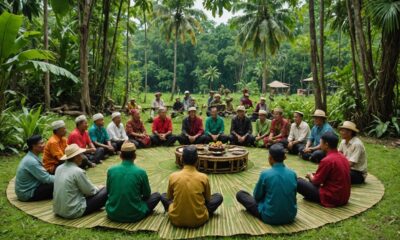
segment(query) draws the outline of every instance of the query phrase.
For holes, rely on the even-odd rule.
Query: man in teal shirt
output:
[[[105,127],[104,126],[104,116],[100,113],[96,113],[98,114],[93,115],[93,121],[94,121],[93,125],[89,128],[89,135],[91,140],[97,149],[98,148],[103,148],[105,152],[106,153],[111,154],[115,154],[115,149],[117,148],[116,144],[112,145],[110,138]]]
[[[120,157],[124,161],[119,165],[113,166],[108,170],[107,177],[107,182],[108,200],[106,204],[106,211],[109,219],[116,222],[136,222],[141,220],[152,213],[154,209],[160,201],[161,196],[158,192],[151,194],[151,191],[146,171],[135,165],[134,161],[136,157],[136,148],[134,144],[130,142],[126,142],[122,145]]]
[[[218,111],[216,107],[212,107],[210,110],[210,115],[211,116],[206,119],[205,134],[205,143],[220,141],[224,143],[228,143],[229,137],[225,135],[224,134],[224,122],[222,118],[218,115]]]
[[[262,171],[253,193],[254,197],[244,191],[239,191],[236,196],[239,203],[243,205],[249,213],[268,224],[277,225],[287,224],[293,222],[296,216],[297,212],[296,194],[297,188],[297,177],[295,173],[284,165],[283,162],[286,157],[285,154],[285,150],[281,144],[274,144],[269,149],[269,163],[273,168]]]

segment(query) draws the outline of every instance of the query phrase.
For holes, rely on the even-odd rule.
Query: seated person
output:
[[[108,124],[107,128],[107,132],[109,136],[111,144],[115,147],[115,151],[120,151],[122,145],[127,139],[128,141],[128,137],[125,131],[124,125],[121,121],[121,113],[119,112],[115,112],[111,114],[112,121]]]
[[[264,110],[260,110],[258,113],[259,115],[258,119],[256,121],[255,143],[257,147],[264,147],[264,138],[268,138],[270,131],[271,124],[271,120],[266,118],[268,113]]]
[[[270,113],[269,114],[269,109],[266,103],[266,98],[261,96],[259,104],[258,102],[256,106],[256,107],[252,115],[252,121],[256,121],[258,118],[259,114],[258,114],[260,110],[263,110],[267,112],[267,118]]]
[[[253,108],[253,104],[249,97],[249,93],[247,92],[248,93],[244,93],[244,97],[241,100],[241,106],[242,104],[245,108],[246,109]]]
[[[142,148],[148,147],[151,145],[151,141],[150,137],[147,133],[145,128],[143,122],[140,117],[140,112],[136,110],[132,110],[131,113],[131,120],[128,121],[126,125],[126,132],[129,138],[129,141],[135,144],[135,146]]]
[[[195,107],[197,110],[198,106],[196,102],[196,100],[193,96],[190,101],[189,108],[191,107]]]
[[[184,118],[182,122],[182,132],[180,136],[178,136],[178,140],[181,145],[197,144],[201,144],[205,142],[203,134],[204,132],[202,119],[201,118],[196,116],[196,108],[192,107],[191,106],[188,110],[188,117]]]
[[[151,105],[152,109],[150,115],[152,120],[154,118],[155,112],[158,112],[159,108],[165,108],[165,104],[163,100],[161,99],[162,93],[158,92],[156,93],[155,94],[155,98],[152,103]]]
[[[184,111],[187,111],[191,104],[192,97],[190,96],[190,92],[186,90],[184,93],[183,103],[184,107]]]
[[[217,94],[214,95],[214,99],[210,104],[210,106],[208,110],[208,115],[207,113],[208,117],[210,113],[210,109],[213,107],[216,107],[219,115],[222,116],[224,116],[225,111],[226,107],[222,100],[221,99],[221,95],[217,93]]]
[[[274,118],[271,123],[270,133],[268,138],[264,138],[264,143],[265,147],[268,147],[274,144],[281,144],[284,146],[282,147],[287,147],[288,143],[288,140],[287,140],[289,132],[289,121],[283,117],[283,110],[280,108],[276,108],[273,110],[273,114]]]
[[[91,140],[96,148],[100,148],[104,149],[105,154],[111,154],[111,155],[115,154],[116,149],[117,147],[115,143],[113,144],[111,143],[110,138],[104,126],[104,116],[100,113],[96,113],[98,114],[93,115],[93,124],[89,129],[89,135]]]
[[[95,148],[91,140],[87,131],[88,125],[86,116],[80,115],[75,119],[76,127],[70,134],[68,138],[68,145],[77,144],[81,148],[87,149],[83,155],[83,159],[81,167],[85,168],[85,165],[93,167],[97,165],[94,165],[100,163],[104,158],[104,148]]]
[[[179,97],[177,97],[175,102],[172,107],[173,111],[171,114],[171,118],[175,118],[178,114],[183,114],[184,110],[184,106],[182,102],[181,102]]]
[[[172,133],[173,128],[172,127],[172,123],[171,119],[167,117],[167,112],[165,108],[161,106],[158,111],[158,117],[155,118],[152,124],[152,130],[153,134],[151,137],[151,143],[156,146],[160,145],[173,146],[176,140],[176,135],[175,137]]]
[[[254,145],[255,139],[253,135],[252,134],[252,125],[251,121],[245,114],[246,110],[244,106],[238,106],[237,109],[237,115],[232,119],[231,124],[231,128],[230,132],[231,134],[230,139],[230,143],[234,145],[239,145],[243,146],[250,145]]]
[[[269,148],[269,163],[272,168],[262,171],[254,190],[253,197],[247,191],[239,191],[236,196],[238,202],[242,204],[250,214],[260,219],[265,223],[275,225],[288,224],[294,221],[297,213],[297,205],[296,201],[297,187],[297,178],[296,173],[285,166],[283,162],[286,158],[285,154],[285,150],[283,146],[279,144],[275,144]]]
[[[35,135],[27,139],[28,152],[21,161],[18,166],[16,174],[15,183],[15,192],[17,197],[19,201],[36,201],[45,200],[53,198],[53,190],[54,176],[49,174],[43,166],[41,160],[39,156],[43,152],[44,148],[44,142],[41,136]]]
[[[210,185],[207,175],[197,171],[196,167],[198,159],[197,150],[195,146],[185,146],[182,155],[182,160],[184,165],[183,169],[170,175],[167,193],[162,194],[161,201],[167,213],[168,211],[169,219],[173,225],[180,227],[189,227],[193,228],[201,226],[207,222],[209,218],[223,202],[223,198],[221,194],[217,193],[211,195]]]
[[[134,164],[134,161],[136,157],[136,148],[134,144],[130,142],[125,142],[121,148],[120,158],[122,159],[122,163],[114,166],[109,169],[107,173],[107,185],[108,199],[106,203],[106,211],[109,219],[116,222],[137,222],[143,219],[147,216],[151,214],[159,202],[161,197],[158,192],[151,194],[151,190],[146,171]]]
[[[294,114],[294,121],[291,125],[290,131],[288,139],[288,149],[290,154],[297,154],[301,152],[305,147],[306,142],[308,137],[310,133],[310,129],[307,123],[303,121],[303,113],[299,111],[295,111]]]
[[[105,187],[95,187],[87,177],[85,171],[78,167],[82,164],[83,154],[87,150],[80,147],[76,144],[70,144],[65,151],[65,155],[61,158],[66,162],[57,168],[55,174],[54,189],[53,212],[58,216],[69,219],[75,219],[99,210],[104,206],[107,200],[107,192]]]
[[[233,99],[232,97],[228,97],[227,99],[226,97],[225,103],[226,101],[225,105],[226,103],[225,113],[225,117],[232,115],[236,114],[235,113],[234,107],[232,103]]]
[[[67,144],[67,140],[65,137],[67,132],[66,129],[65,124],[63,120],[59,120],[52,123],[51,126],[53,130],[53,135],[50,137],[45,146],[43,156],[43,164],[45,168],[50,174],[54,175],[56,168],[64,162],[59,159],[64,155]]]
[[[220,141],[226,144],[229,140],[229,137],[224,134],[224,123],[223,119],[219,116],[218,117],[218,112],[216,107],[212,107],[210,111],[210,117],[207,117],[205,127],[205,138],[204,143],[209,144],[207,143]]]
[[[302,178],[298,178],[298,184],[297,191],[307,200],[319,203],[326,207],[336,207],[346,205],[349,199],[351,189],[350,170],[349,163],[345,156],[338,152],[337,147],[339,139],[333,132],[326,132],[321,137],[320,148],[326,153],[326,157],[322,159],[315,174],[309,173],[305,176],[309,181]]]
[[[361,140],[356,136],[359,131],[354,123],[349,121],[345,121],[342,126],[339,127],[342,140],[338,148],[339,152],[343,153],[348,160],[351,168],[350,172],[351,182],[353,184],[359,184],[364,183],[367,175],[367,158],[365,148]]]
[[[327,116],[326,115],[324,111],[317,109],[312,117],[313,117],[314,121],[314,125],[311,131],[310,137],[308,138],[307,143],[303,151],[301,151],[302,158],[305,160],[309,160],[313,162],[318,163],[325,157],[325,153],[320,148],[320,139],[323,134],[327,132],[332,132],[334,131],[330,124],[326,121]]]
[[[132,98],[128,103],[126,109],[126,113],[128,113],[129,114],[131,110],[135,109],[139,109],[140,107],[136,102],[135,98]]]
[[[211,102],[214,100],[215,91],[210,90],[209,93],[209,97],[207,103],[207,107],[210,107]]]

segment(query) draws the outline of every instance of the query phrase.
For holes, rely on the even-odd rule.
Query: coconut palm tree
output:
[[[264,68],[262,82],[262,93],[266,94],[266,88],[268,72],[267,67],[267,50],[270,54],[274,55],[279,48],[282,41],[286,39],[291,39],[292,35],[291,29],[294,23],[294,17],[285,1],[277,0],[249,0],[233,4],[233,12],[242,11],[242,15],[233,18],[232,23],[233,26],[238,28],[239,32],[237,39],[238,43],[242,46],[242,50],[244,51],[251,46],[255,56],[261,55],[264,64]]]
[[[210,84],[210,90],[212,90],[212,84],[215,80],[219,78],[220,74],[220,73],[217,67],[215,66],[209,66],[206,71],[204,75],[202,76],[206,79],[209,80]]]

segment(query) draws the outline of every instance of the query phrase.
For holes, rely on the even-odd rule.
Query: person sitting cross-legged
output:
[[[117,147],[115,143],[111,143],[110,138],[104,126],[104,116],[100,113],[96,113],[98,114],[93,115],[93,124],[89,129],[89,135],[96,148],[103,148],[106,154],[111,154],[111,155],[115,154],[116,150]]]
[[[326,156],[320,161],[316,174],[309,173],[305,176],[309,181],[302,178],[298,178],[297,192],[304,196],[305,199],[311,201],[319,203],[326,207],[336,207],[346,205],[349,199],[351,190],[350,167],[349,162],[343,154],[339,153],[337,148],[339,139],[333,132],[326,132],[321,137],[321,143],[320,141],[321,150],[325,152]]]
[[[126,132],[128,136],[130,141],[135,144],[136,147],[145,148],[145,147],[149,147],[151,145],[151,141],[150,137],[147,133],[142,120],[141,121],[140,112],[136,110],[133,110],[130,112],[131,116],[131,120],[128,121],[126,125]]]
[[[180,101],[180,97],[177,97],[175,103],[174,103],[172,108],[173,112],[171,114],[171,118],[174,118],[180,114],[183,114],[184,110],[184,104]]]
[[[367,176],[367,158],[365,148],[360,138],[357,137],[357,134],[359,131],[354,123],[349,121],[345,121],[339,128],[340,133],[342,140],[339,146],[338,150],[345,155],[349,162],[351,169],[350,171],[351,181],[352,184],[359,184],[364,183]]]
[[[169,218],[172,224],[179,227],[199,227],[206,223],[208,220],[222,203],[223,199],[222,195],[218,193],[211,195],[210,185],[207,175],[197,171],[196,167],[198,159],[197,150],[195,146],[185,146],[182,155],[182,160],[184,165],[183,169],[170,175],[167,193],[162,194],[161,201],[166,212],[168,212]]]
[[[297,213],[296,193],[297,187],[297,177],[295,172],[286,167],[283,163],[286,157],[284,147],[278,143],[269,147],[269,164],[273,167],[269,169],[262,171],[253,193],[254,197],[242,190],[237,193],[236,197],[239,203],[243,205],[249,213],[266,223],[276,225],[287,224],[293,222]]]
[[[76,144],[70,144],[65,150],[65,154],[61,160],[67,161],[57,168],[55,174],[54,189],[53,212],[58,216],[69,219],[75,219],[99,210],[104,206],[107,200],[107,192],[106,188],[101,186],[97,187],[93,185],[86,175],[85,171],[79,167],[83,159],[83,153],[87,150],[80,147]]]
[[[210,110],[210,117],[207,117],[205,127],[205,139],[204,143],[209,144],[207,143],[220,141],[226,144],[229,140],[229,137],[224,134],[224,121],[218,114],[217,108],[213,106]]]
[[[136,146],[129,141],[122,144],[120,158],[122,159],[122,163],[110,168],[107,173],[107,185],[108,199],[106,203],[106,211],[109,219],[116,222],[136,222],[141,220],[152,213],[159,202],[161,197],[159,192],[151,194],[151,190],[146,171],[134,164],[134,161],[136,157]]]
[[[43,164],[46,169],[49,173],[54,175],[56,168],[64,162],[59,159],[64,155],[67,144],[67,140],[65,137],[66,133],[67,133],[64,121],[62,120],[52,122],[51,126],[53,130],[53,134],[46,143],[43,154]]]
[[[178,136],[178,140],[181,145],[196,144],[200,144],[204,143],[204,138],[203,134],[204,132],[202,119],[196,115],[196,108],[191,106],[188,110],[188,117],[184,118],[182,122],[182,132],[180,136]]]
[[[259,110],[258,113],[259,116],[257,120],[256,121],[255,143],[257,147],[264,147],[264,138],[266,138],[268,137],[270,132],[271,120],[267,118],[268,112],[264,110]]]
[[[237,115],[232,119],[231,124],[231,130],[230,143],[236,145],[240,145],[244,146],[249,145],[254,145],[255,139],[253,135],[252,134],[252,125],[251,121],[245,114],[246,110],[244,106],[238,106],[237,109]]]
[[[327,132],[332,132],[334,131],[330,124],[326,120],[327,117],[325,112],[321,110],[317,109],[312,116],[314,120],[314,126],[312,127],[311,132],[306,144],[305,148],[300,152],[303,159],[305,160],[309,160],[313,162],[318,163],[325,157],[325,153],[320,148],[320,139],[323,134]]]
[[[274,144],[280,144],[284,146],[285,147],[287,147],[288,143],[287,136],[288,138],[289,130],[289,121],[283,117],[283,110],[280,108],[276,108],[273,110],[273,114],[274,118],[271,123],[270,133],[268,138],[264,138],[264,144],[267,148],[268,147]]]
[[[256,107],[253,113],[252,114],[252,118],[251,116],[252,121],[256,121],[257,120],[259,116],[259,111],[261,110],[265,110],[263,111],[267,112],[267,118],[269,114],[270,116],[270,112],[268,107],[266,103],[266,98],[261,96],[259,104],[258,102],[256,106]]]
[[[112,120],[108,125],[107,128],[107,132],[109,136],[110,140],[112,144],[115,148],[115,151],[120,151],[122,145],[127,139],[128,141],[128,137],[125,131],[124,125],[121,121],[121,113],[119,112],[113,112],[111,116]]]
[[[155,118],[152,124],[152,130],[153,134],[151,137],[151,143],[156,146],[161,145],[172,146],[177,141],[176,136],[172,134],[173,129],[172,127],[172,123],[171,119],[167,117],[167,111],[164,107],[160,107],[158,110],[158,117]]]
[[[17,169],[15,181],[15,192],[17,197],[19,201],[37,201],[49,199],[53,198],[53,190],[54,176],[49,174],[44,167],[39,156],[43,151],[45,146],[42,137],[38,135],[35,135],[27,139],[28,152],[23,158],[19,164]]]
[[[294,121],[291,125],[290,131],[288,139],[288,149],[290,154],[294,154],[296,155],[300,153],[305,147],[305,144],[310,133],[310,129],[308,124],[307,123],[303,121],[303,113],[299,111],[295,111],[294,114]]]

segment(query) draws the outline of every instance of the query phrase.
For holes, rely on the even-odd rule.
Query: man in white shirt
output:
[[[121,121],[121,113],[119,112],[114,112],[111,117],[112,117],[112,122],[109,123],[107,127],[107,131],[110,138],[110,140],[116,151],[120,151],[122,145],[128,138],[123,124]]]
[[[183,99],[184,111],[188,111],[189,107],[190,107],[192,98],[189,91],[185,91],[184,94],[185,95]]]
[[[356,136],[359,131],[354,123],[350,121],[345,121],[342,126],[339,127],[340,133],[342,140],[338,148],[339,152],[343,153],[349,161],[351,169],[350,173],[351,179],[351,184],[359,184],[364,183],[367,175],[367,158],[365,148],[361,140]]]
[[[151,107],[152,107],[151,113],[150,114],[152,119],[154,118],[155,112],[158,112],[158,109],[162,107],[165,107],[164,101],[161,98],[162,94],[160,92],[156,92],[158,93],[155,93],[155,98],[152,103]]]
[[[295,111],[294,114],[294,123],[291,124],[290,132],[288,138],[288,149],[290,154],[297,154],[302,150],[306,147],[305,146],[308,136],[310,133],[310,129],[309,125],[305,122],[304,123],[303,118],[304,114],[303,113],[299,111]]]

